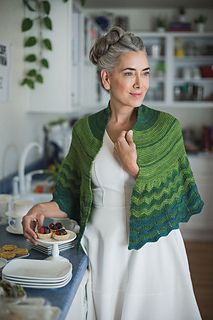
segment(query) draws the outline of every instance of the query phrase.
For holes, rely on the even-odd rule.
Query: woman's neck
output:
[[[136,109],[128,106],[123,106],[119,108],[113,107],[115,106],[110,105],[111,109],[111,113],[110,122],[116,124],[120,126],[124,126],[130,124],[134,124],[134,123],[136,119]]]

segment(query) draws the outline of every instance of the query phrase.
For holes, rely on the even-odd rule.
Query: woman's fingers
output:
[[[37,227],[41,227],[43,224],[44,220],[44,216],[43,215],[39,215],[37,218]]]
[[[29,240],[34,244],[36,244],[37,236],[37,234],[35,232],[35,228],[37,224],[37,221],[33,218],[31,216],[27,216],[27,215],[23,217],[22,223],[23,227],[23,231],[25,238]]]
[[[121,132],[117,139],[116,143],[124,143],[122,142],[126,141],[126,131],[122,130],[124,131],[121,131]]]
[[[131,145],[134,144],[133,139],[133,132],[134,131],[130,130],[126,133],[126,140],[130,146]]]

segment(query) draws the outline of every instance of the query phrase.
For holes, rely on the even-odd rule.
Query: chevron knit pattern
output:
[[[136,145],[138,158],[138,163],[140,170],[134,186],[131,198],[130,218],[129,225],[129,249],[140,249],[145,243],[157,241],[160,237],[168,235],[171,230],[179,228],[179,222],[187,222],[192,215],[198,213],[202,210],[203,203],[198,192],[184,147],[182,136],[181,128],[177,119],[167,113],[154,110],[143,105],[138,108],[137,121],[133,128],[133,137]],[[79,238],[79,243],[92,212],[92,203],[91,172],[92,164],[94,159],[102,145],[103,137],[110,114],[110,106],[102,111],[78,121],[74,127],[73,132],[71,148],[63,163],[62,168],[59,174],[53,199],[58,203],[59,207],[71,217],[79,222],[81,228]]]

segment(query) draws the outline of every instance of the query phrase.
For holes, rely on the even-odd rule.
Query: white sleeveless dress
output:
[[[157,242],[145,244],[140,250],[128,250],[128,227],[130,198],[134,180],[122,167],[113,154],[113,143],[105,130],[102,147],[95,159],[93,164],[92,173],[94,206],[90,221],[87,226],[81,243],[90,260],[90,273],[87,296],[88,300],[88,307],[87,320],[197,320],[201,318],[194,294],[189,269],[185,248],[181,234],[179,230],[172,230],[168,236],[160,238]]]

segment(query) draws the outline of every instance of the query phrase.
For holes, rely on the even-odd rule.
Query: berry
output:
[[[66,235],[67,233],[65,229],[59,229],[61,230],[56,230],[55,233],[57,235]]]
[[[58,221],[55,225],[58,230],[62,228],[63,227],[61,223],[59,222]]]
[[[48,234],[50,233],[50,231],[49,227],[45,227],[45,233]]]
[[[49,226],[50,229],[53,229],[55,225],[54,223],[50,223]]]
[[[50,231],[49,227],[45,226],[41,226],[38,230],[39,233],[42,234],[49,234],[50,232]]]
[[[39,233],[43,234],[47,233],[45,231],[45,227],[43,226],[41,226],[38,230]]]

